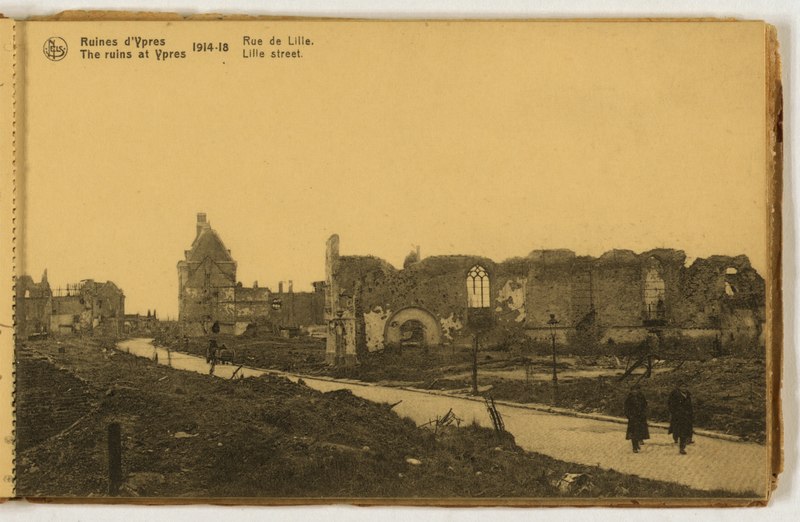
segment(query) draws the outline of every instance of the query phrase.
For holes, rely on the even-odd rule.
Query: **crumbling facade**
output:
[[[295,292],[290,281],[288,287],[288,292],[284,293],[282,282],[277,293],[256,283],[251,287],[246,287],[236,279],[237,264],[218,233],[211,227],[205,213],[198,213],[195,238],[189,250],[185,250],[185,258],[178,263],[179,297],[179,323],[185,335],[196,336],[211,334],[214,323],[218,325],[220,333],[239,335],[254,327],[264,327],[278,332],[282,328],[294,331],[306,326],[322,323],[324,294],[322,286],[316,287],[314,292]]]
[[[53,309],[52,300],[52,293],[45,270],[39,283],[34,282],[33,278],[28,275],[23,275],[17,278],[15,284],[16,295],[15,308],[15,320],[16,334],[18,338],[25,339],[40,335],[47,335],[50,330],[50,317]]]
[[[639,254],[626,250],[613,250],[598,257],[578,256],[570,250],[535,250],[525,257],[498,262],[478,256],[457,255],[422,258],[417,254],[409,257],[401,270],[381,259],[369,256],[342,256],[339,252],[339,237],[334,235],[328,240],[326,259],[326,315],[328,326],[327,360],[334,364],[351,364],[362,354],[392,346],[466,346],[473,339],[466,320],[466,308],[483,299],[491,311],[493,327],[484,335],[497,344],[519,333],[534,341],[550,342],[554,335],[557,343],[592,347],[604,343],[640,343],[655,329],[660,336],[680,336],[711,339],[724,344],[738,343],[763,344],[763,324],[765,320],[765,287],[763,278],[752,268],[746,256],[715,256],[686,265],[686,255],[681,251],[660,248]],[[469,275],[484,274],[478,281]]]
[[[24,275],[16,280],[16,298],[15,319],[17,336],[22,339],[46,335],[94,334],[117,337],[123,333],[125,294],[113,281],[97,282],[91,279],[53,289],[51,288],[45,271],[40,282],[36,284],[30,276]]]

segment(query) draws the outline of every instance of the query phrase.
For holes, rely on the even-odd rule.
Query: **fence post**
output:
[[[108,426],[108,454],[109,480],[108,495],[113,496],[118,495],[122,482],[122,462],[121,429],[119,423],[110,423]]]

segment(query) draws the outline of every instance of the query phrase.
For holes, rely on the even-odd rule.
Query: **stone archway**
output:
[[[384,334],[384,346],[420,346],[425,347],[439,345],[442,341],[442,332],[438,321],[431,313],[421,308],[409,307],[398,311],[390,317],[386,324]]]

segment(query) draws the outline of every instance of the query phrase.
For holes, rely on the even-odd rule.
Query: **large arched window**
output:
[[[467,284],[468,304],[468,308],[489,308],[491,304],[490,301],[490,282],[488,273],[482,266],[477,265],[468,270],[466,284]]]
[[[646,320],[664,320],[666,311],[665,302],[666,285],[662,275],[662,268],[660,262],[654,258],[650,258],[647,262],[644,274],[644,303]]]

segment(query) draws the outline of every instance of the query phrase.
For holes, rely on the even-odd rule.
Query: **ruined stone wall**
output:
[[[186,330],[187,335],[206,335],[214,322],[218,322],[222,333],[234,333],[236,318],[236,306],[235,302],[236,282],[235,278],[236,266],[235,262],[215,262],[207,257],[202,263],[183,263],[179,265],[180,298],[179,317]]]
[[[305,326],[325,324],[324,313],[324,292],[289,292],[281,294],[272,294],[272,298],[280,299],[281,307],[279,310],[271,310],[271,319],[274,324],[282,326]]]
[[[106,337],[116,338],[121,336],[124,332],[123,320],[115,318],[103,318],[99,320],[95,319],[92,331],[94,335],[98,335]]]
[[[233,333],[233,326],[236,320],[235,289],[234,285],[226,287],[216,287],[210,290],[191,287],[184,288],[184,304],[183,308],[187,335],[206,335],[214,321],[219,322],[221,333]]]
[[[723,316],[739,308],[752,310],[755,315],[763,319],[765,287],[763,278],[751,267],[748,259],[744,256],[733,257],[721,256],[714,256],[707,259],[697,259],[684,271],[682,285],[682,303],[675,321],[687,327],[708,324],[720,327]]]
[[[16,302],[15,315],[16,329],[17,335],[23,338],[27,338],[32,335],[48,333],[50,326],[50,319],[52,312],[52,298],[48,295],[39,297],[17,298]]]
[[[682,284],[685,268],[686,256],[683,251],[668,249],[657,249],[640,254],[643,265],[643,271],[653,265],[649,260],[656,260],[659,276],[663,279],[665,287],[666,319],[667,324],[675,325],[679,323],[677,318],[683,305]]]
[[[208,291],[204,288],[184,288],[187,298],[184,302],[187,317],[202,317],[209,316],[220,322],[221,327],[225,332],[231,323],[238,325],[234,334],[241,334],[249,324],[283,326],[304,326],[324,324],[324,292],[310,292],[272,293],[267,287],[259,288],[235,286],[231,287],[215,287]],[[278,299],[282,305],[275,311],[272,306],[273,299]],[[201,331],[195,335],[205,335]],[[204,322],[198,319],[197,323]]]
[[[16,325],[18,335],[23,339],[35,334],[63,334],[80,333],[117,336],[121,333],[124,314],[125,295],[112,281],[98,283],[90,279],[82,281],[79,285],[68,285],[67,295],[53,295],[44,273],[42,283],[35,284],[29,276],[22,276],[17,280]]]
[[[682,281],[681,306],[677,308],[673,317],[676,322],[686,327],[698,327],[708,324],[719,328],[722,311],[722,304],[721,299],[725,292],[724,278],[717,267],[707,259],[697,259],[689,268],[684,271],[684,276]]]
[[[119,337],[123,332],[125,298],[123,293],[113,282],[93,283],[84,285],[82,292],[84,299],[91,302],[92,308],[92,329],[94,334],[110,337]]]
[[[36,284],[30,276],[23,275],[16,279],[15,284],[16,297],[14,314],[16,333],[20,338],[25,339],[33,335],[47,333],[49,329],[52,310],[52,293],[46,278],[46,271],[41,282]]]
[[[443,344],[468,345],[472,333],[465,325],[467,303],[466,274],[475,264],[484,267],[489,273],[494,326],[484,338],[490,344],[499,345],[521,334],[537,341],[549,343],[553,333],[548,324],[552,314],[558,322],[555,332],[557,342],[588,350],[609,342],[638,343],[647,338],[648,329],[659,328],[677,337],[684,328],[688,338],[717,338],[724,330],[745,344],[761,337],[764,318],[764,283],[744,256],[733,258],[717,256],[685,266],[686,256],[681,250],[657,249],[639,254],[626,250],[613,250],[597,258],[576,255],[568,250],[535,251],[525,258],[516,258],[498,263],[479,256],[441,256],[408,260],[404,269],[397,269],[380,258],[369,256],[338,256],[338,237],[336,254],[329,264],[328,318],[334,318],[337,311],[345,318],[353,318],[356,330],[355,347],[371,351],[387,348],[387,342],[396,341],[403,322],[413,320],[423,327],[425,342],[435,339]],[[436,324],[435,336],[429,330]]]
[[[536,251],[531,254],[531,265],[526,296],[526,306],[529,327],[544,329],[551,313],[555,315],[561,326],[577,327],[583,321],[593,320],[598,327],[619,326],[639,326],[646,318],[645,294],[647,269],[651,267],[661,280],[664,288],[663,297],[665,320],[669,319],[671,313],[680,302],[680,280],[685,256],[682,252],[670,250],[658,250],[638,254],[625,250],[615,250],[606,253],[599,258],[577,257],[569,251]],[[593,308],[595,313],[594,319],[586,317]]]
[[[466,305],[466,284],[462,276],[475,263],[469,258],[444,257],[427,259],[410,265],[405,270],[397,270],[380,260],[373,258],[342,257],[338,287],[343,291],[358,298],[364,313],[363,336],[368,350],[384,349],[384,339],[387,328],[395,314],[410,308],[417,309],[421,317],[429,315],[437,319],[443,338],[449,341],[458,336],[464,322],[464,309]],[[487,270],[493,269],[484,259]],[[360,292],[356,286],[361,281]]]
[[[91,307],[86,305],[85,300],[83,303],[81,296],[61,296],[53,297],[52,302],[53,310],[51,316],[50,332],[54,334],[66,334],[78,332],[86,332],[90,331],[92,321],[91,318]]]
[[[353,297],[363,311],[363,342],[369,351],[386,348],[386,338],[397,339],[396,330],[403,321],[413,319],[433,329],[428,317],[435,318],[437,332],[430,332],[429,340],[440,340],[441,344],[469,344],[472,335],[466,328],[467,288],[467,272],[477,264],[487,270],[490,280],[490,302],[497,324],[524,328],[526,320],[525,295],[528,268],[527,259],[515,259],[500,263],[478,256],[440,256],[425,258],[398,270],[381,259],[367,256],[342,256],[339,260],[336,284],[346,299]]]
[[[237,286],[234,291],[235,311],[236,321],[251,324],[267,324],[270,320],[271,309],[270,304],[270,292],[268,288],[256,288]]]
[[[96,308],[96,315],[105,318],[121,318],[124,314],[125,299],[123,293],[112,283],[96,284],[93,290]]]
[[[527,258],[513,258],[496,264],[494,271],[490,273],[490,283],[492,291],[492,305],[496,322],[501,325],[523,328],[527,326],[528,320],[526,292],[527,292],[530,262]],[[464,279],[463,272],[460,278]]]
[[[682,315],[677,322],[686,327],[712,327],[718,329],[722,345],[729,352],[746,353],[764,344],[763,327],[766,319],[765,310],[765,281],[751,266],[747,257],[713,256],[707,259],[697,259],[690,267],[686,268],[683,281],[683,298]]]
[[[574,324],[572,300],[573,295],[571,265],[574,260],[574,254],[570,257],[561,257],[553,260],[543,259],[534,259],[527,275],[526,304],[527,326],[534,328],[546,328],[551,314],[555,315],[556,320],[564,324]]]
[[[643,318],[642,313],[644,305],[643,289],[642,285],[644,274],[640,259],[631,252],[625,252],[616,251],[611,255],[606,254],[591,264],[592,274],[595,286],[593,291],[596,313],[596,323],[601,326],[620,326],[641,325]],[[577,325],[581,318],[573,316],[573,325]]]

